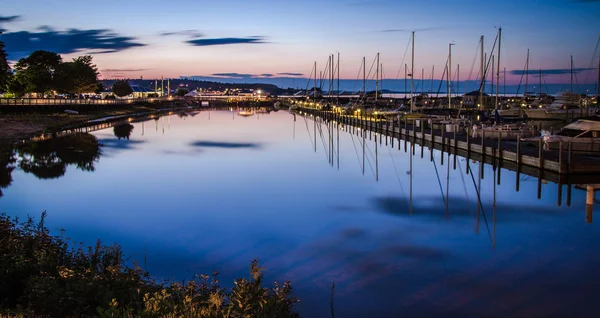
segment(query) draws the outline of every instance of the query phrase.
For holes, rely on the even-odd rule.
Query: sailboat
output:
[[[581,102],[582,100],[581,95],[573,92],[573,60],[571,56],[571,76],[570,91],[558,93],[554,101],[548,106],[544,108],[540,107],[531,109],[525,109],[524,111],[528,119],[547,120],[571,120],[591,115],[588,108],[586,112],[581,106]]]

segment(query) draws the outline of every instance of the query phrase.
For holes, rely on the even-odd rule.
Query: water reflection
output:
[[[16,158],[14,157],[12,152],[5,153],[0,153],[0,197],[4,196],[3,195],[2,189],[4,189],[11,185],[12,181],[13,181],[12,176],[12,171],[16,168],[12,165],[16,162]]]
[[[100,149],[98,141],[96,137],[90,134],[78,133],[59,138],[53,138],[45,140],[20,144],[16,149],[19,159],[19,168],[25,172],[30,173],[41,179],[51,179],[58,178],[65,175],[67,165],[74,165],[79,169],[83,171],[95,171],[94,163],[100,158]]]
[[[189,144],[194,147],[205,148],[222,148],[227,149],[246,148],[257,149],[262,147],[262,145],[258,143],[240,142],[232,142],[210,141],[196,141]]]
[[[120,141],[122,139],[121,138],[129,140],[131,134],[134,129],[134,126],[128,123],[126,124],[118,125],[113,128],[114,134]]]

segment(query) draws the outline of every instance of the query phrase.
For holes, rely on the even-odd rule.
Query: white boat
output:
[[[517,138],[530,137],[536,135],[537,131],[524,123],[520,123],[518,124],[509,124],[488,126],[484,126],[480,127],[474,126],[472,131],[473,137],[482,137],[495,139],[500,138],[506,139]]]
[[[581,107],[581,97],[579,94],[571,92],[564,92],[558,94],[555,100],[548,106],[544,108],[523,109],[528,119],[533,120],[545,119],[566,120],[571,120],[592,115],[593,115],[592,111],[588,108],[585,109]]]
[[[497,110],[499,116],[505,118],[520,118],[524,115],[523,111],[521,107],[520,107],[515,106],[510,108],[502,109]]]
[[[521,139],[524,141],[534,141],[543,140],[544,149],[559,149],[561,142],[563,145],[563,149],[567,149],[569,142],[571,145],[571,149],[575,151],[583,151],[596,152],[600,151],[600,116],[598,115],[584,119],[580,119],[572,123],[567,125],[557,133],[553,135],[546,134],[542,136],[531,138]]]

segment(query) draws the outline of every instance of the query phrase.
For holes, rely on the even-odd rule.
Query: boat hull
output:
[[[543,109],[530,109],[524,110],[525,114],[529,120],[572,120],[593,115],[596,110],[586,109],[581,109],[557,110],[550,111]]]

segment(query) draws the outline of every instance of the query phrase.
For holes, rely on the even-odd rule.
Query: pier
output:
[[[567,185],[567,205],[570,205],[571,189],[576,185],[587,185],[600,183],[600,160],[597,156],[573,151],[569,144],[560,145],[561,150],[544,150],[541,141],[535,145],[528,142],[523,142],[518,138],[502,140],[502,138],[472,137],[470,129],[460,131],[456,130],[451,132],[421,125],[417,127],[416,123],[407,120],[389,119],[382,119],[366,116],[342,115],[334,112],[307,108],[298,108],[299,113],[315,116],[327,122],[336,122],[342,124],[345,131],[352,133],[364,132],[369,140],[375,139],[380,144],[397,143],[397,148],[402,149],[406,152],[412,149],[414,155],[418,155],[414,147],[409,147],[408,143],[421,146],[420,153],[421,158],[427,156],[434,161],[434,149],[440,151],[440,162],[444,163],[445,154],[454,155],[453,162],[448,163],[457,169],[457,156],[466,158],[466,173],[478,173],[469,170],[469,162],[473,160],[492,165],[497,172],[497,182],[500,183],[502,169],[507,169],[516,172],[515,189],[519,191],[521,174],[530,176],[538,179],[538,198],[541,198],[541,185],[547,181],[558,183],[557,204],[562,205],[562,185]],[[591,189],[586,186],[585,190],[592,193],[598,190],[597,186]],[[479,178],[484,178],[481,170]],[[429,149],[426,154],[425,148]]]

